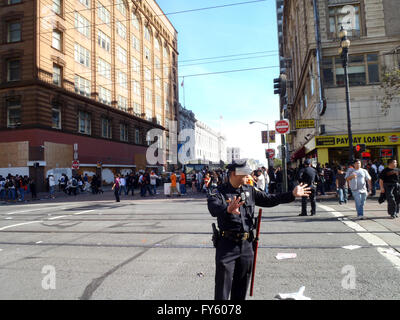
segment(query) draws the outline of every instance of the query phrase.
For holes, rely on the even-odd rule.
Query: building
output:
[[[0,174],[26,174],[35,178],[41,191],[48,173],[59,175],[63,172],[70,173],[73,159],[80,162],[79,173],[100,174],[105,182],[110,182],[116,172],[146,168],[146,131],[155,128],[169,128],[169,121],[177,121],[177,32],[155,1],[96,0],[40,0],[36,1],[6,0],[0,8],[2,41],[0,47]],[[166,140],[170,133],[165,131]]]
[[[380,106],[383,93],[381,88],[382,74],[385,69],[391,69],[399,66],[400,28],[396,15],[400,10],[400,2],[387,0],[324,0],[302,1],[277,0],[278,29],[281,72],[285,76],[286,86],[281,95],[281,112],[284,117],[289,119],[291,124],[291,132],[287,137],[291,160],[294,165],[306,157],[313,158],[314,162],[327,163],[348,163],[349,155],[344,74],[344,70],[338,51],[340,44],[338,36],[341,25],[347,28],[351,45],[349,51],[349,74],[352,129],[354,144],[366,144],[366,153],[354,155],[368,161],[393,156],[399,158],[400,152],[400,110],[398,101],[394,100],[391,108],[386,115],[381,112]]]
[[[232,163],[235,160],[239,160],[240,158],[240,148],[229,147],[228,149],[227,147],[227,161],[228,163]]]
[[[201,121],[197,120],[195,123],[195,138],[194,153],[194,157],[191,163],[216,164],[226,163],[226,138],[218,132],[217,132]]]

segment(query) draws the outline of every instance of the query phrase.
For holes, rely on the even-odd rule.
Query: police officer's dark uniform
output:
[[[311,162],[308,158],[304,162],[305,167],[300,170],[298,176],[298,182],[306,184],[310,187],[311,194],[310,192],[309,198],[311,205],[311,214],[312,216],[316,214],[316,191],[317,187],[316,185],[319,179],[318,171],[314,167],[310,166]],[[307,216],[307,197],[302,197],[302,210],[300,216]]]
[[[393,218],[397,218],[399,213],[400,205],[400,187],[399,170],[394,168],[387,167],[381,172],[379,176],[383,183],[386,199],[388,203],[388,214]]]
[[[238,188],[234,188],[229,181],[221,185],[213,192],[208,195],[208,208],[212,216],[217,218],[219,228],[218,241],[216,241],[216,264],[215,287],[215,300],[228,300],[230,295],[231,300],[244,300],[246,296],[252,269],[253,259],[253,243],[254,237],[252,232],[255,228],[254,214],[255,206],[268,207],[272,207],[284,203],[294,202],[295,198],[291,192],[282,194],[270,195],[250,185],[243,185]],[[240,196],[245,203],[239,207],[240,215],[227,213],[228,204],[226,200],[233,199]],[[249,168],[249,173],[252,170],[243,162],[238,161],[228,166],[229,173],[237,168]]]

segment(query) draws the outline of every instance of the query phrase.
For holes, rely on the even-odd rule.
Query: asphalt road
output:
[[[0,299],[75,299],[178,300],[203,300],[213,299],[215,250],[211,241],[211,223],[215,221],[208,212],[205,197],[201,195],[167,199],[162,196],[149,198],[123,197],[121,203],[116,203],[111,193],[97,196],[91,195],[0,206]],[[299,217],[300,207],[299,202],[264,209],[261,230],[254,296],[248,300],[272,300],[279,293],[292,293],[305,286],[304,295],[314,300],[331,300],[400,299],[400,257],[396,255],[400,247],[400,220],[388,220],[385,207],[371,206],[366,212],[368,220],[354,221],[354,202],[342,207],[333,202],[322,202],[318,204],[318,214],[314,217]],[[277,253],[296,253],[296,258],[277,260]],[[353,250],[342,248],[350,245],[360,246]]]

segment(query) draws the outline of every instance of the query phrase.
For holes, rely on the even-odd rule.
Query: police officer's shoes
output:
[[[307,214],[304,214],[302,213],[297,216],[307,216]]]

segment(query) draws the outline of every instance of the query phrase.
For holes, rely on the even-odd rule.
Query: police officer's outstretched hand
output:
[[[225,201],[228,203],[229,203],[227,210],[227,212],[231,214],[235,214],[239,215],[240,214],[239,207],[243,205],[244,203],[244,201],[241,201],[241,197],[240,196],[238,197],[235,196],[232,201],[231,199]]]
[[[300,185],[296,186],[294,190],[293,191],[293,196],[296,197],[309,197],[310,193],[311,193],[310,189],[312,189],[306,184],[300,183]]]

